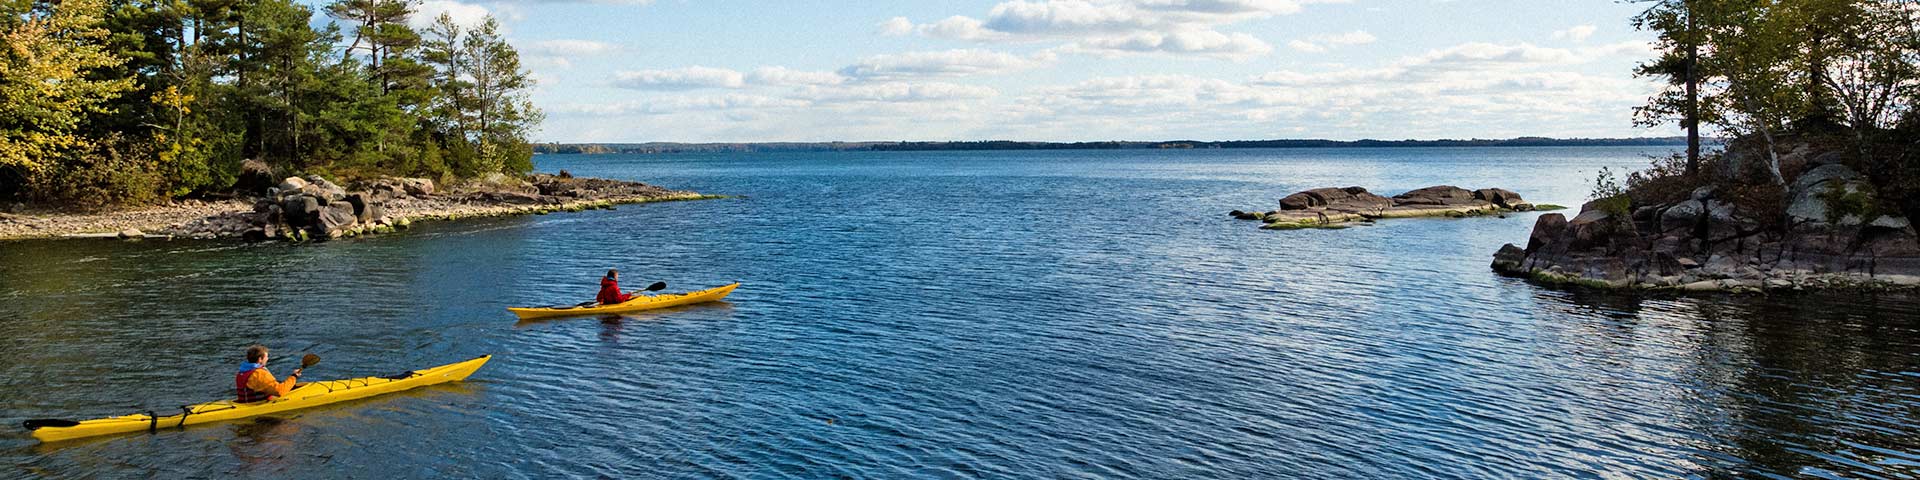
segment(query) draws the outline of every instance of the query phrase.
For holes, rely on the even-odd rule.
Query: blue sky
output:
[[[495,14],[541,84],[533,97],[549,114],[536,139],[561,142],[917,140],[1038,140],[1042,141],[1313,138],[1619,137],[1672,135],[1674,130],[1633,128],[1630,111],[1655,89],[1652,81],[1631,76],[1632,65],[1651,54],[1647,36],[1627,23],[1640,6],[1604,0],[1346,0],[697,1],[425,0],[422,17],[447,11],[464,21]]]

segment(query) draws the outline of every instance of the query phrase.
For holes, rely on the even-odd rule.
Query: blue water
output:
[[[253,421],[38,446],[22,432],[0,434],[1,476],[591,477],[792,478],[859,477],[1371,478],[1812,477],[1909,478],[1920,475],[1920,303],[1909,297],[1848,295],[1663,297],[1549,289],[1491,273],[1489,256],[1503,243],[1524,243],[1535,217],[1400,220],[1340,231],[1263,231],[1224,212],[1272,208],[1279,196],[1310,187],[1360,185],[1387,194],[1437,184],[1510,188],[1537,202],[1579,205],[1597,168],[1643,166],[1654,148],[1450,149],[839,153],[537,157],[539,170],[638,180],[738,199],[625,206],[609,211],[426,224],[401,234],[309,245],[214,242],[0,242],[0,421],[105,416],[225,396],[240,350],[259,341],[287,359],[311,350],[326,357],[311,379],[382,374],[494,353],[497,358],[467,382]],[[616,318],[519,322],[503,308],[587,300],[611,266],[631,285],[665,280],[677,291],[744,282],[726,302]]]

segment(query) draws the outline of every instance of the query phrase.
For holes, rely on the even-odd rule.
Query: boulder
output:
[[[369,204],[362,194],[348,194],[342,200],[351,207],[358,223],[371,224],[373,219],[369,215]]]
[[[286,224],[293,227],[301,228],[313,225],[321,214],[321,204],[313,197],[305,195],[296,195],[282,199],[281,208]]]
[[[1548,213],[1540,216],[1536,221],[1536,225],[1530,236],[1528,245],[1525,250],[1530,252],[1540,250],[1558,238],[1562,237],[1564,233],[1569,227],[1569,223],[1564,215],[1557,213]]]
[[[1532,210],[1532,205],[1524,200],[1520,195],[1514,192],[1497,188],[1489,188],[1473,191],[1473,198],[1491,203],[1502,208],[1520,211]]]
[[[1467,205],[1475,203],[1476,199],[1472,192],[1462,188],[1451,186],[1433,186],[1407,192],[1393,197],[1394,204],[1398,206],[1411,205],[1434,206],[1452,206]]]
[[[1827,164],[1811,170],[1796,178],[1791,187],[1790,191],[1796,193],[1812,190],[1820,184],[1836,180],[1845,181],[1855,181],[1861,179],[1860,174],[1847,166],[1838,164]]]
[[[1872,201],[1870,186],[1863,181],[1833,179],[1812,184],[1804,189],[1794,191],[1787,212],[1790,221],[1797,225],[1805,225],[1816,228],[1825,226],[1831,221],[1836,220],[1839,226],[1856,226],[1864,223],[1868,220],[1850,213],[1837,219],[1830,218],[1830,206],[1829,198],[1836,194],[1847,196],[1865,194]]]
[[[387,216],[383,206],[379,204],[368,204],[365,208],[365,214],[361,223],[366,224],[372,224],[387,221]]]
[[[1657,221],[1658,231],[1665,232],[1690,231],[1695,227],[1700,218],[1707,210],[1705,202],[1698,200],[1689,200],[1672,205],[1663,211]]]
[[[432,180],[424,178],[394,178],[406,194],[413,196],[426,196],[435,194],[435,185]]]
[[[330,201],[341,200],[346,196],[346,191],[341,187],[323,178],[316,175],[311,175],[306,178],[308,185],[299,189],[303,193],[313,196],[323,198]]]
[[[122,239],[136,239],[145,237],[145,233],[138,229],[129,228],[118,233],[117,236]]]
[[[1892,230],[1909,230],[1912,226],[1911,222],[1905,217],[1901,217],[1886,215],[1882,215],[1869,224],[1869,227]]]
[[[271,166],[264,162],[256,159],[243,160],[240,166],[240,170],[235,185],[236,190],[242,193],[256,195],[264,194],[277,185],[275,174]]]
[[[357,220],[351,205],[345,202],[335,202],[323,210],[317,219],[308,229],[316,238],[335,238],[354,226]]]
[[[1303,210],[1317,208],[1327,208],[1339,210],[1359,212],[1384,209],[1393,206],[1392,200],[1371,193],[1360,187],[1349,187],[1345,188],[1320,188],[1296,193],[1282,199],[1280,203],[1283,210]]]
[[[309,185],[306,180],[298,177],[288,177],[276,186],[282,193],[290,192],[296,192]]]

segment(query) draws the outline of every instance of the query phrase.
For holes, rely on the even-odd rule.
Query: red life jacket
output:
[[[243,371],[236,374],[235,381],[237,393],[236,403],[250,403],[271,400],[273,397],[272,393],[260,392],[249,387],[249,381],[256,369]]]
[[[596,297],[595,301],[604,305],[609,305],[621,303],[630,299],[632,296],[622,293],[616,279],[602,277],[601,288]]]

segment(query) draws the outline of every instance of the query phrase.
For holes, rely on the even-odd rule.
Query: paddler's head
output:
[[[247,362],[257,364],[264,365],[267,361],[269,357],[269,350],[266,346],[256,344],[247,348],[246,353]]]
[[[618,273],[617,269],[610,269],[607,273],[606,278],[616,280],[618,279]]]

